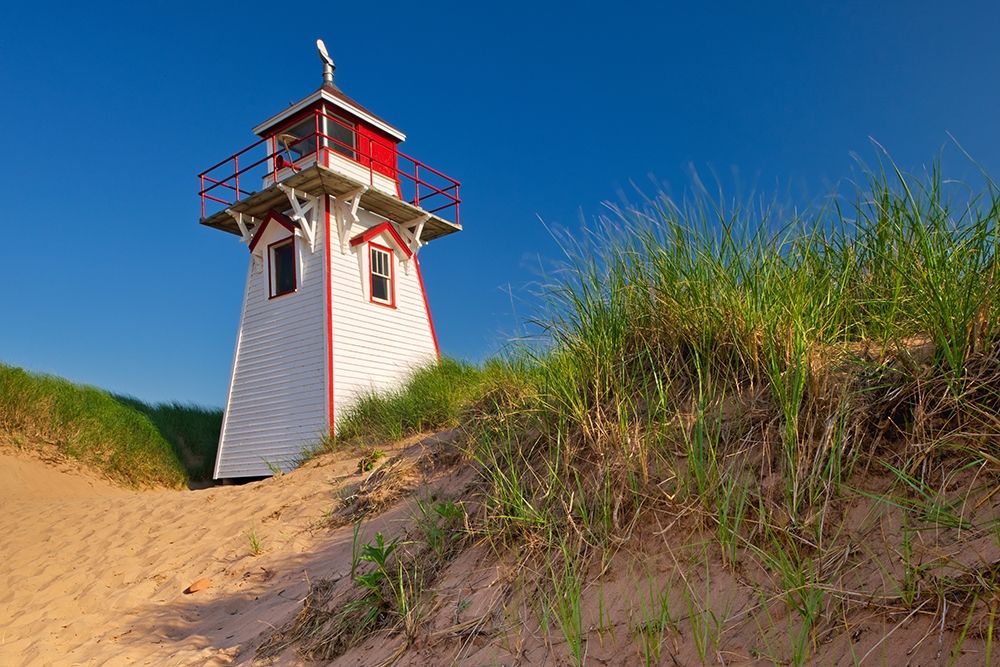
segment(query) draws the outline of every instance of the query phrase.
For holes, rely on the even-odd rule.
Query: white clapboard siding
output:
[[[313,252],[301,235],[296,238],[298,261],[297,289],[295,293],[270,299],[266,245],[288,236],[289,232],[279,224],[272,222],[257,246],[263,250],[259,266],[249,272],[233,371],[215,471],[215,479],[271,475],[276,467],[286,471],[296,466],[304,449],[314,445],[327,430],[325,289],[323,233],[319,233]]]
[[[331,250],[334,403],[334,421],[361,394],[373,391],[389,390],[398,387],[412,370],[436,360],[436,351],[416,268],[411,261],[408,273],[402,264],[400,250],[393,252],[396,308],[390,308],[369,302],[368,246],[366,242],[341,253],[339,245]],[[352,237],[384,221],[366,211],[359,211],[360,223],[353,226],[348,236]],[[371,239],[382,245],[388,245],[383,238]]]

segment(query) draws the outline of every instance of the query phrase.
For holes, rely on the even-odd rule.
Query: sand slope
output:
[[[65,462],[46,461],[15,450],[2,450],[0,460],[0,665],[151,665],[224,664],[247,661],[251,655],[239,656],[239,647],[299,609],[311,576],[336,577],[335,568],[350,561],[351,527],[316,530],[316,524],[343,488],[359,481],[356,460],[323,457],[288,475],[251,484],[192,491],[126,491]],[[190,595],[181,593],[187,585],[204,576],[211,579],[212,587]],[[401,513],[390,511],[368,525],[373,532],[400,518]],[[247,534],[251,529],[259,538],[264,552],[254,557]]]

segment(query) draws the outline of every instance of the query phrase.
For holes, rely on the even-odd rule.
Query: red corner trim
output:
[[[390,222],[386,221],[368,229],[352,238],[349,244],[354,247],[366,242],[375,237],[383,233],[388,233],[395,243],[406,256],[408,258],[413,256],[412,252],[408,246]]]
[[[250,252],[253,252],[260,239],[263,235],[264,231],[271,221],[276,221],[294,234],[296,229],[295,225],[288,217],[281,213],[272,210],[268,212],[264,219],[255,231],[249,245]]]
[[[419,284],[424,303],[426,313],[437,358],[440,359],[441,355],[428,301],[419,262],[417,257],[413,257],[414,263]]]
[[[329,206],[326,204],[325,247],[325,257],[326,265],[322,273],[325,282],[326,300],[326,316],[327,378],[328,408],[328,421],[330,437],[335,437],[334,406],[334,360],[333,337],[332,308],[331,248],[330,244],[331,238],[331,224]]]

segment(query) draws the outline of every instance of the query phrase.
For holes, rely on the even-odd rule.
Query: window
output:
[[[316,121],[311,117],[298,124],[278,134],[276,138],[277,144],[276,149],[289,161],[294,162],[308,155],[315,155],[316,147]]]
[[[269,260],[270,298],[281,296],[296,291],[296,262],[294,242],[294,236],[272,244],[268,248]]]
[[[392,250],[373,244],[369,244],[370,250],[370,278],[371,302],[394,307],[394,296]]]
[[[354,126],[352,122],[334,113],[327,107],[323,119],[324,134],[329,138],[324,139],[324,145],[328,146],[334,151],[352,159],[357,159],[355,153],[356,143]]]

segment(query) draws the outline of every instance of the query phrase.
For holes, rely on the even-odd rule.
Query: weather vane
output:
[[[333,84],[334,71],[336,66],[330,56],[322,39],[317,39],[316,44],[320,57],[323,63],[323,76],[325,84]]]

